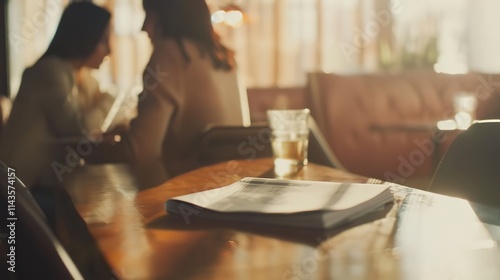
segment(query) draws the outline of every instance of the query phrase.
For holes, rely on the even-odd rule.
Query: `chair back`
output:
[[[0,162],[0,202],[6,210],[10,199],[8,191],[13,189],[10,182],[12,182],[15,190],[16,208],[16,239],[19,235],[19,251],[15,255],[20,257],[19,263],[16,259],[16,266],[21,275],[20,279],[118,279],[111,269],[101,253],[86,224],[75,208],[71,198],[65,189],[61,187],[33,187],[31,192],[17,177],[14,181],[10,181],[10,173],[6,166]]]
[[[2,134],[2,132],[7,120],[11,110],[12,105],[10,99],[6,97],[0,95],[0,137]]]
[[[327,141],[321,131],[314,118],[310,116],[309,121],[309,127],[310,131],[309,142],[309,148],[308,153],[309,161],[319,164],[343,170],[346,170],[331,149]]]
[[[4,125],[4,123],[3,112],[2,107],[0,102],[0,138],[2,135],[2,133]]]
[[[24,184],[17,178],[13,177],[14,173],[0,162],[0,203],[3,210],[2,221],[11,222],[8,218],[17,218],[11,221],[15,224],[15,266],[16,276],[20,279],[84,279],[74,262],[48,225],[46,217]],[[13,211],[8,213],[7,210],[14,198],[16,207],[11,208]],[[10,232],[6,232],[7,236],[11,235]],[[9,252],[11,248],[7,245]],[[6,230],[4,226],[1,230]],[[14,214],[9,217],[10,213]]]
[[[201,138],[200,159],[201,165],[208,165],[220,162],[232,160],[251,160],[257,158],[268,157],[272,157],[272,150],[270,142],[270,129],[264,122],[250,126],[237,126],[212,124],[207,127]]]
[[[241,79],[242,77],[236,72],[221,72],[213,75],[215,89],[212,93],[214,99],[224,101],[217,105],[217,110],[224,115],[224,119],[220,120],[221,123],[229,125],[250,125],[250,114],[247,91]]]
[[[251,160],[257,158],[268,157],[272,157],[272,149],[270,137],[271,131],[267,123],[258,123],[251,126],[235,126],[213,125],[208,126],[201,139],[201,146],[200,161],[202,165],[206,165],[231,160],[240,160],[244,159]],[[313,118],[309,117],[309,126],[310,132],[309,136],[308,157],[310,162],[335,168],[343,169],[343,167],[331,150]]]
[[[442,194],[460,197],[483,204],[500,207],[500,120],[489,120],[485,121],[476,122],[465,131],[459,134],[450,146],[447,152],[442,159],[437,169],[429,186],[430,191]]]

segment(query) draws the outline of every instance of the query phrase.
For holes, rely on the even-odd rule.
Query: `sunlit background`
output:
[[[236,52],[239,69],[247,87],[296,87],[305,85],[307,72],[323,71],[347,74],[354,73],[369,73],[385,71],[399,71],[424,68],[447,73],[463,73],[473,71],[488,73],[500,73],[500,36],[495,32],[500,26],[500,18],[497,13],[500,9],[500,1],[495,0],[264,0],[207,0],[212,12],[212,22],[226,44]],[[113,12],[113,27],[112,54],[95,74],[104,90],[112,92],[126,91],[141,85],[141,74],[152,50],[147,37],[140,30],[144,16],[141,0],[100,0],[94,2],[107,7]],[[35,62],[45,50],[55,30],[63,8],[69,0],[10,0],[9,5],[9,29],[11,96],[16,96],[23,69]]]

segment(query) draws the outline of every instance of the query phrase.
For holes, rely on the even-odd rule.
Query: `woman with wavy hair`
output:
[[[246,94],[241,95],[238,85],[233,52],[224,46],[212,26],[210,12],[204,0],[144,0],[143,5],[146,12],[146,17],[143,27],[153,44],[153,53],[143,76],[144,91],[140,94],[137,119],[132,120],[130,129],[125,140],[129,145],[131,154],[137,162],[146,162],[160,158],[166,162],[167,168],[171,173],[177,174],[197,167],[198,140],[203,131],[209,123],[242,125],[248,119],[248,109]]]

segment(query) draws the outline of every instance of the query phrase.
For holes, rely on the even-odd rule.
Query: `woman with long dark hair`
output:
[[[233,52],[224,46],[212,26],[210,12],[204,0],[144,0],[143,4],[146,14],[143,30],[147,32],[153,44],[153,53],[143,76],[144,90],[140,97],[137,118],[132,121],[128,135],[125,139],[129,146],[135,161],[146,162],[160,158],[166,162],[169,171],[175,174],[195,168],[197,164],[198,141],[201,134],[209,123],[242,125],[248,118],[248,108],[246,94],[241,94],[238,85]]]
[[[82,137],[86,130],[97,128],[100,119],[104,118],[104,112],[110,105],[111,101],[109,96],[88,92],[89,86],[80,78],[81,71],[90,68],[98,68],[104,58],[110,52],[108,40],[109,32],[110,13],[106,10],[89,2],[79,2],[68,5],[63,13],[56,32],[46,52],[35,64],[24,71],[19,91],[14,101],[11,113],[0,142],[0,159],[9,166],[16,169],[18,177],[28,186],[37,185],[53,185],[58,183],[53,164],[64,163],[64,159],[57,159],[52,148],[53,141],[57,138],[64,137]]]

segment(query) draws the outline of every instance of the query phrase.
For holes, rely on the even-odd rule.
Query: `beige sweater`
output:
[[[55,140],[59,138],[76,137],[84,137],[84,131],[89,131],[98,128],[96,118],[105,114],[90,111],[89,104],[82,104],[82,100],[86,99],[76,86],[73,70],[69,63],[56,57],[49,57],[40,60],[34,65],[26,69],[23,75],[19,91],[14,101],[11,113],[0,141],[0,160],[10,167],[15,168],[17,176],[29,187],[34,184],[41,185],[53,185],[59,183],[53,165],[56,162],[68,167],[65,158],[66,154],[62,153],[62,158],[57,157],[53,148]],[[95,105],[95,111],[101,111],[110,105]],[[104,103],[110,103],[109,99]]]
[[[194,42],[187,40],[182,41],[190,58],[190,63],[186,62],[177,43],[170,39],[161,39],[154,44],[154,51],[143,76],[144,92],[139,96],[138,115],[131,123],[130,130],[125,138],[128,143],[136,161],[140,163],[144,163],[164,158],[171,173],[179,173],[195,168],[199,137],[209,123],[243,125],[244,118],[249,119],[246,94],[241,94],[239,90],[235,71],[215,70],[208,54],[203,56]]]

